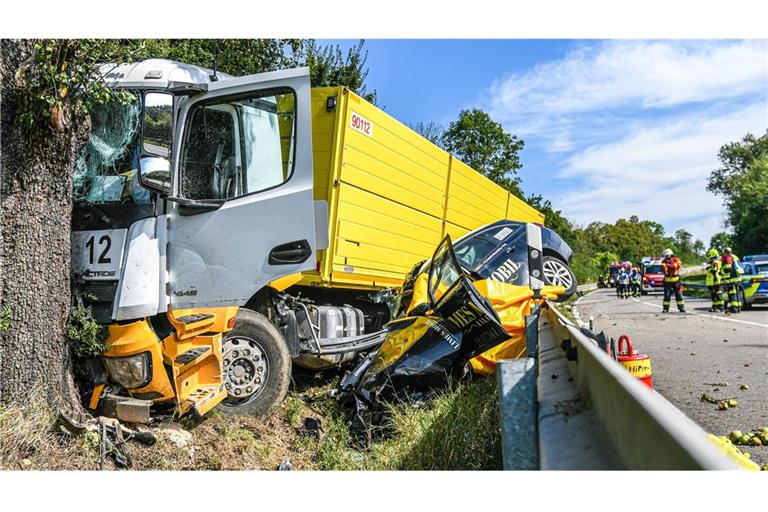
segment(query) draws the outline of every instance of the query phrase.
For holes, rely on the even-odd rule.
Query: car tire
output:
[[[224,379],[228,394],[226,399],[218,405],[217,410],[226,415],[250,415],[260,418],[267,418],[286,397],[290,382],[292,367],[291,357],[285,339],[279,331],[265,316],[248,309],[240,308],[237,315],[237,321],[234,329],[225,334],[223,341]]]
[[[743,288],[738,288],[739,299],[742,305],[742,310],[747,310],[752,309],[752,304],[747,302]]]
[[[546,285],[562,286],[566,289],[565,293],[560,296],[557,301],[561,302],[566,300],[576,292],[577,286],[577,282],[575,276],[567,263],[556,257],[550,256],[544,256],[542,265],[544,273],[544,281]]]

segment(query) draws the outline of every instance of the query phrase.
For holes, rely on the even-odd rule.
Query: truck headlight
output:
[[[144,387],[149,384],[151,377],[151,356],[150,352],[144,352],[136,355],[121,357],[105,357],[104,359],[108,374],[113,381],[118,384],[127,389],[136,389]]]

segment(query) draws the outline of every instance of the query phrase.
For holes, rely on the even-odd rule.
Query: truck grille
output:
[[[117,281],[110,281],[106,282],[91,282],[83,284],[79,286],[83,297],[84,304],[91,307],[93,317],[99,324],[107,324],[111,323],[113,306],[117,289]]]

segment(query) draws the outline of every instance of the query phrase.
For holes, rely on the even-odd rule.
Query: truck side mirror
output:
[[[144,187],[162,194],[169,194],[171,184],[170,161],[166,158],[151,156],[144,156],[140,158],[139,167],[139,181]]]
[[[143,127],[142,132],[142,153],[165,158],[170,158],[173,139],[173,95],[159,92],[149,92],[144,95],[142,118]]]

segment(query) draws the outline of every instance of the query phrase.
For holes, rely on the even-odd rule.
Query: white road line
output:
[[[685,313],[689,315],[694,315],[698,316],[711,318],[713,319],[727,321],[744,324],[762,327],[768,327],[768,324],[764,324],[731,318],[706,314],[691,312]],[[662,308],[662,306],[660,305],[646,302],[633,297],[629,297],[633,300],[640,303],[655,307]]]

